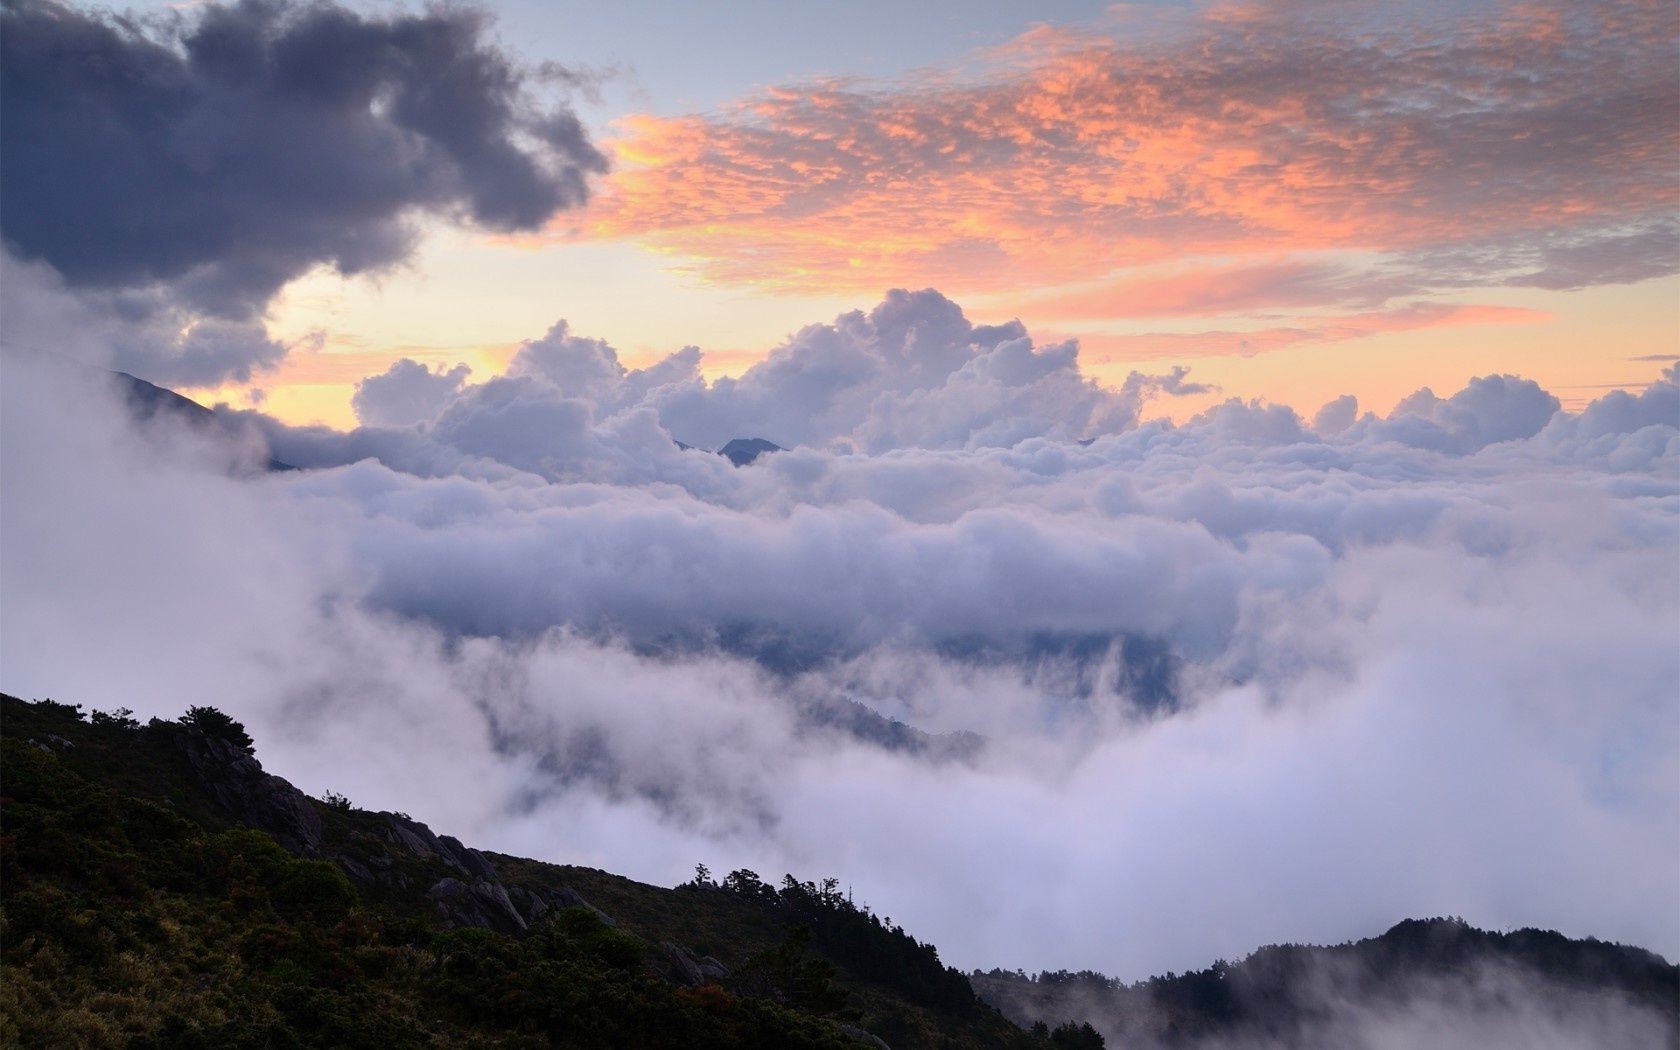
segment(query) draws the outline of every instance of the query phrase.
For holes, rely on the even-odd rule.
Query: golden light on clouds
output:
[[[630,114],[614,122],[613,167],[587,209],[560,213],[543,235],[448,236],[448,252],[427,251],[421,279],[394,278],[385,304],[368,295],[323,326],[358,329],[365,352],[302,358],[264,379],[271,412],[346,422],[355,369],[380,370],[398,355],[440,365],[466,359],[481,380],[495,359],[410,354],[405,343],[467,340],[470,326],[510,348],[564,316],[576,330],[608,338],[631,365],[698,343],[707,377],[740,373],[801,325],[874,302],[887,287],[940,288],[985,322],[1021,318],[1036,332],[1080,339],[1087,368],[1107,379],[1118,365],[1182,362],[1225,389],[1289,400],[1319,385],[1317,347],[1345,343],[1414,362],[1414,375],[1483,374],[1499,364],[1546,381],[1582,378],[1551,353],[1526,362],[1507,348],[1556,342],[1557,318],[1676,270],[1680,86],[1672,75],[1672,5],[1638,2],[1346,18],[1313,5],[1221,5],[1153,34],[1123,10],[1095,28],[1040,26],[958,68],[887,82],[824,80],[766,88],[720,111],[673,116]],[[1363,374],[1330,368],[1352,392],[1389,401],[1416,387],[1388,365]],[[1602,377],[1617,368],[1603,339],[1575,350]],[[1659,353],[1668,337],[1629,333],[1633,352]],[[1669,318],[1672,306],[1648,290],[1635,298]],[[1236,364],[1267,353],[1284,357],[1283,365]],[[324,320],[291,310],[290,330]]]

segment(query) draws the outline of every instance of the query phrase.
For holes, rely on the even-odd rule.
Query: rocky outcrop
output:
[[[660,959],[669,978],[676,984],[687,987],[693,987],[724,980],[731,973],[722,963],[710,956],[697,957],[675,943],[667,941],[660,944]]]
[[[383,835],[389,843],[400,846],[417,857],[438,860],[456,869],[470,882],[482,881],[498,882],[497,872],[491,863],[479,852],[463,845],[458,839],[447,835],[437,836],[425,824],[399,813],[381,812],[376,815],[383,821]]]
[[[323,848],[323,823],[315,801],[284,779],[266,772],[250,752],[232,742],[189,728],[173,733],[173,740],[211,800],[232,819],[271,834],[286,850],[302,856],[332,860],[352,880],[404,889],[414,884],[398,862],[402,853],[449,868],[455,873],[436,880],[425,893],[440,918],[451,925],[481,927],[511,934],[522,933],[549,911],[570,907],[585,907],[610,927],[618,924],[566,885],[556,890],[504,886],[491,860],[450,835],[437,835],[423,823],[394,811],[364,815],[375,819],[374,837],[395,848],[396,858],[376,846],[353,853]],[[435,878],[436,868],[421,878]]]
[[[514,906],[505,887],[498,882],[480,881],[469,884],[451,876],[438,881],[425,895],[434,903],[439,917],[451,925],[487,928],[509,934],[524,933],[529,924]]]
[[[883,1040],[868,1031],[851,1024],[841,1024],[839,1028],[842,1034],[850,1038],[870,1045],[882,1050],[890,1050],[889,1045]]]
[[[549,911],[572,907],[580,907],[592,913],[604,924],[610,927],[617,927],[617,921],[588,902],[569,885],[562,885],[557,891],[541,888],[509,887],[508,892],[511,901],[529,923],[533,924]]]
[[[198,780],[218,806],[237,821],[271,834],[286,850],[307,857],[321,857],[322,821],[311,799],[289,782],[266,772],[250,752],[229,741],[190,728],[175,732],[174,741]]]

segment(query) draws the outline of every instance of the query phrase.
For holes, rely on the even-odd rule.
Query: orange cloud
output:
[[[1577,263],[1600,241],[1672,226],[1680,139],[1680,93],[1671,62],[1678,15],[1672,4],[1643,2],[1525,9],[1467,21],[1347,29],[1313,6],[1225,8],[1181,34],[1138,45],[1066,30],[1033,34],[1014,62],[977,81],[944,76],[921,86],[869,86],[840,81],[770,90],[723,115],[630,118],[619,127],[617,169],[583,222],[582,237],[631,239],[676,257],[703,279],[807,294],[932,284],[962,294],[1040,289],[1098,280],[1133,268],[1194,256],[1243,260],[1306,251],[1353,249],[1440,267],[1447,283],[1518,283],[1548,266],[1548,253],[1570,249]],[[1216,308],[1270,304],[1239,265],[1202,284]],[[1194,311],[1195,281],[1153,280],[1168,312]],[[1633,274],[1673,270],[1672,249],[1647,246]],[[1152,290],[1141,280],[1114,302],[1139,316]]]
[[[1097,363],[1107,360],[1134,362],[1161,359],[1183,360],[1188,358],[1222,356],[1251,356],[1302,344],[1336,342],[1381,334],[1450,326],[1534,324],[1550,320],[1553,316],[1545,311],[1501,306],[1416,303],[1400,308],[1310,320],[1301,324],[1245,331],[1209,331],[1190,333],[1147,333],[1116,335],[1081,335],[1082,356]]]
[[[1118,319],[1217,314],[1309,307],[1348,300],[1379,302],[1398,290],[1394,283],[1355,278],[1343,269],[1316,262],[1283,260],[1233,264],[1183,264],[1168,269],[1138,268],[1100,286],[1033,297],[1022,303],[1022,312],[1065,319]]]

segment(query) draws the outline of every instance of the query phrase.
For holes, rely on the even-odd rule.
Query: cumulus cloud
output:
[[[659,392],[705,393],[681,361],[672,382],[633,380],[605,346],[558,329],[526,349],[512,374],[461,389],[428,423],[335,432],[265,427],[282,459],[319,469],[234,477],[189,432],[139,440],[105,395],[8,354],[1,389],[1,661],[7,690],[163,715],[210,702],[249,722],[268,765],[308,787],[411,812],[476,844],[676,882],[695,864],[838,875],[963,966],[1090,967],[1132,978],[1288,940],[1337,941],[1411,915],[1457,913],[1486,926],[1539,925],[1645,944],[1672,956],[1680,879],[1680,672],[1672,637],[1680,612],[1680,418],[1675,374],[1572,415],[1525,381],[1494,376],[1379,419],[1343,402],[1312,427],[1288,407],[1230,400],[1185,425],[1135,424],[1081,444],[1059,414],[1011,445],[970,442],[996,418],[986,400],[942,448],[909,441],[872,455],[805,444],[742,469],[672,442]],[[943,387],[966,370],[1027,389],[1060,371],[1011,326],[974,326],[938,302],[909,298],[799,334],[790,385],[823,368],[873,375],[869,404]],[[855,704],[963,746],[910,746],[831,714]],[[823,433],[853,442],[874,416],[834,411]]]
[[[1369,420],[1362,433],[1378,440],[1393,440],[1416,447],[1464,453],[1474,451],[1490,444],[1532,437],[1550,422],[1560,408],[1560,401],[1531,380],[1508,376],[1490,376],[1474,379],[1465,389],[1444,400],[1425,387],[1401,401],[1386,420]]]
[[[352,406],[357,418],[363,425],[380,427],[405,426],[433,419],[461,389],[472,369],[462,364],[446,369],[440,364],[434,371],[410,359],[402,359],[392,364],[385,373],[361,379],[352,398]]]
[[[465,7],[437,7],[420,14],[365,15],[332,3],[244,2],[194,5],[189,15],[153,20],[123,17],[43,0],[15,0],[0,15],[0,174],[6,186],[0,233],[16,258],[50,265],[70,291],[93,294],[96,309],[164,325],[182,314],[259,329],[262,310],[283,284],[320,265],[348,275],[375,271],[406,258],[417,236],[416,218],[429,214],[503,232],[536,229],[556,211],[584,201],[586,176],[606,164],[566,106],[538,97],[535,76],[490,42],[486,17]],[[214,353],[190,346],[157,360],[149,375],[171,382],[207,382],[273,363],[276,348],[261,337],[218,337]]]
[[[607,342],[574,334],[564,320],[520,347],[504,375],[464,387],[464,372],[433,373],[409,360],[361,383],[355,401],[361,422],[372,428],[414,424],[412,432],[380,439],[397,456],[431,446],[433,461],[462,453],[554,479],[706,481],[716,477],[715,463],[695,467],[694,458],[677,456],[675,442],[712,450],[737,437],[758,437],[785,447],[803,446],[871,454],[897,449],[1008,448],[1028,439],[1087,440],[1133,427],[1149,398],[1209,392],[1181,367],[1159,375],[1132,373],[1117,390],[1103,387],[1080,373],[1076,341],[1037,345],[1019,322],[976,326],[953,301],[934,291],[893,290],[869,312],[856,311],[801,329],[740,376],[704,380],[699,349],[687,346],[643,369],[627,369]],[[274,427],[275,441],[304,464],[331,462],[333,438]],[[348,455],[368,444],[353,436],[337,440]],[[386,459],[403,470],[412,459]]]

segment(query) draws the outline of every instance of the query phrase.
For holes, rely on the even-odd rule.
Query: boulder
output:
[[[863,1029],[851,1024],[841,1024],[839,1028],[842,1034],[852,1039],[866,1043],[881,1050],[890,1050],[889,1045],[877,1036]]]
[[[470,885],[454,877],[445,877],[427,891],[426,897],[433,901],[440,918],[452,925],[486,928],[509,934],[524,933],[529,927],[511,901],[505,888],[498,883],[480,881]]]

